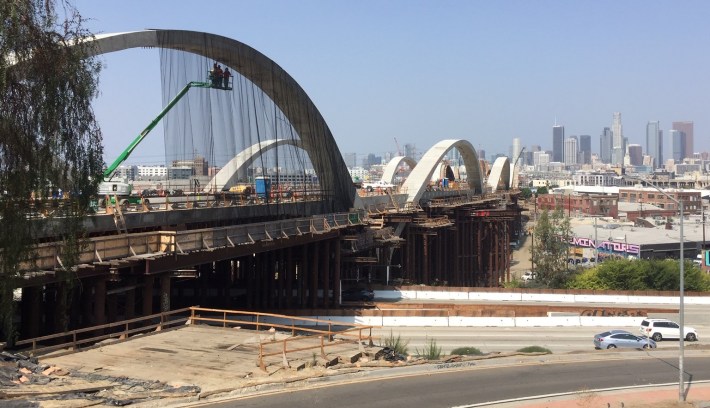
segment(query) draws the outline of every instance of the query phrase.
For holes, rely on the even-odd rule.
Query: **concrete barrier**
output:
[[[621,316],[622,317],[613,316],[580,316],[579,318],[580,326],[584,327],[591,326],[597,326],[609,328],[610,327],[631,327],[630,332],[635,333],[635,328],[640,327],[641,322],[645,317]]]
[[[584,303],[620,303],[625,304],[629,303],[629,295],[575,295],[574,300],[575,302]]]
[[[456,316],[451,316],[449,319],[449,326],[456,327],[515,327],[515,320],[511,317],[478,317]]]
[[[570,303],[574,302],[574,295],[570,294],[554,294],[532,293],[521,293],[521,300],[524,301],[550,302],[565,302]]]
[[[521,301],[522,299],[521,293],[507,292],[468,292],[468,300],[485,301]]]
[[[557,317],[517,317],[514,319],[516,327],[576,327],[580,326],[580,316],[559,316]]]
[[[438,317],[423,317],[401,316],[384,316],[382,319],[382,326],[401,326],[424,327],[430,326],[447,327],[449,324],[448,317],[444,316]]]

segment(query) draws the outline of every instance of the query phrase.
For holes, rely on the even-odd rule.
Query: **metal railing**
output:
[[[156,331],[161,331],[189,321],[188,313],[191,308],[183,308],[142,317],[54,334],[40,337],[18,341],[14,344],[19,347],[30,345],[29,351],[30,355],[36,356],[59,350],[66,349],[57,355],[67,354],[78,351],[83,346],[88,346],[104,340],[110,339],[127,340],[132,334],[144,333],[151,330]],[[44,346],[43,343],[54,343],[58,343]],[[110,333],[100,334],[95,334],[106,331]]]
[[[225,328],[231,326],[253,326],[257,332],[265,327],[290,331],[292,337],[266,342],[259,342],[259,365],[262,370],[266,370],[264,358],[272,356],[282,355],[285,362],[289,353],[319,349],[321,357],[326,357],[325,348],[340,345],[346,342],[354,343],[366,340],[371,346],[373,342],[372,331],[373,326],[369,326],[339,322],[335,324],[331,321],[304,317],[299,317],[267,313],[191,307],[191,315],[190,320],[193,324],[197,322],[205,322],[209,324],[218,324]],[[289,344],[304,343],[312,340],[315,335],[319,340],[317,345],[295,346],[290,348]],[[321,329],[306,327],[306,323],[321,325],[328,328]],[[347,338],[339,342],[334,339],[336,335]],[[279,351],[270,352],[266,349],[272,346]],[[334,326],[346,328],[341,330],[334,330]],[[307,333],[307,336],[297,336],[297,333]],[[212,317],[204,316],[211,313]],[[282,322],[291,322],[288,325]]]

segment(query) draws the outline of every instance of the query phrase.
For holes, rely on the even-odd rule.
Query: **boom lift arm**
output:
[[[131,143],[103,173],[104,180],[110,180],[112,175],[116,170],[130,155],[134,150],[159,122],[192,87],[201,88],[213,88],[227,90],[232,88],[215,87],[212,82],[204,82],[192,81],[187,84],[168,104],[160,113]]]

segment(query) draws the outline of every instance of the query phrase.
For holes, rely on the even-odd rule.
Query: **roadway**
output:
[[[433,327],[385,327],[374,329],[372,334],[382,339],[392,336],[401,338],[409,341],[409,352],[413,353],[416,348],[420,349],[432,339],[441,347],[443,353],[448,353],[455,348],[464,346],[475,347],[485,353],[515,351],[526,346],[540,346],[548,348],[554,353],[563,353],[593,350],[593,336],[606,330],[614,328],[627,330],[632,333],[638,333],[639,326],[627,327]],[[710,316],[707,305],[685,305],[685,324],[698,330],[699,339],[697,343],[686,342],[687,347],[710,344]],[[666,318],[678,321],[678,313],[649,313],[650,318]],[[678,341],[671,340],[659,342],[659,349],[678,349]],[[668,305],[640,305],[658,308],[674,308]],[[602,308],[608,304],[594,304],[594,308]]]
[[[254,408],[284,406],[299,408],[330,405],[345,408],[367,406],[371,408],[492,406],[494,401],[507,401],[560,393],[582,393],[575,398],[582,399],[594,390],[621,387],[629,387],[653,384],[668,384],[678,380],[677,358],[671,353],[649,354],[642,351],[618,353],[619,358],[596,361],[584,361],[591,358],[576,359],[566,363],[532,363],[483,368],[475,367],[456,371],[444,370],[437,372],[428,371],[421,373],[396,373],[396,369],[390,370],[388,378],[379,377],[302,390],[291,390],[250,398],[200,404],[200,406],[215,408],[248,407]],[[685,358],[685,370],[694,382],[710,380],[710,357],[706,356]],[[577,406],[576,402],[570,400],[570,406]]]

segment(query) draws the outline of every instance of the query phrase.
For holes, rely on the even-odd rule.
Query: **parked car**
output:
[[[625,330],[611,330],[595,335],[593,342],[596,349],[632,348],[656,348],[657,346],[655,341],[644,336],[637,336]]]
[[[342,291],[342,301],[372,301],[374,298],[374,291],[366,288],[356,287],[352,287],[354,288],[349,288]]]
[[[665,339],[677,339],[681,338],[679,325],[675,322],[667,319],[644,319],[641,324],[639,330],[641,333],[650,337],[656,341],[661,341]],[[688,341],[697,341],[699,337],[696,330],[689,326],[684,326],[683,334],[683,338]]]
[[[521,276],[520,279],[525,282],[536,279],[535,278],[535,273],[531,271],[525,271]]]

